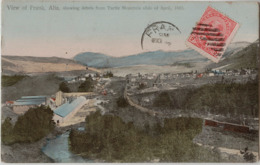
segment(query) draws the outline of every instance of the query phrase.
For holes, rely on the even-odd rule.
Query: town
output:
[[[53,121],[56,125],[56,129],[60,131],[65,131],[69,129],[76,129],[79,131],[85,131],[84,124],[87,116],[96,112],[97,110],[104,114],[122,115],[120,107],[125,107],[119,105],[120,100],[124,104],[128,104],[135,109],[162,122],[165,118],[188,117],[194,117],[203,119],[206,131],[195,138],[194,143],[207,146],[210,140],[211,146],[215,146],[224,138],[228,138],[224,135],[218,134],[213,141],[208,139],[203,141],[204,137],[209,135],[209,129],[223,129],[224,132],[246,134],[243,136],[251,136],[251,134],[257,134],[258,130],[258,119],[255,114],[238,114],[230,112],[227,116],[220,111],[218,112],[195,111],[191,109],[187,112],[183,107],[167,106],[162,105],[157,106],[156,102],[158,98],[163,98],[165,93],[179,93],[178,97],[186,98],[181,93],[188,89],[198,88],[204,85],[211,84],[227,84],[234,83],[245,84],[257,79],[257,70],[248,68],[232,70],[227,70],[205,69],[205,72],[192,71],[185,73],[137,74],[129,74],[124,77],[120,77],[114,76],[110,70],[105,73],[90,71],[86,67],[86,72],[81,72],[78,76],[74,75],[58,75],[62,82],[59,88],[60,90],[52,95],[23,96],[19,99],[6,101],[4,107],[2,122],[7,118],[12,122],[15,123],[18,117],[26,113],[29,109],[44,106],[49,107],[53,112]],[[249,146],[254,156],[257,156],[255,147],[253,142],[240,138],[238,143],[245,142]],[[234,151],[242,149],[242,145],[234,147],[229,145],[231,149],[229,154],[234,154]],[[168,102],[179,102],[174,100],[159,100],[168,106]],[[124,114],[125,115],[120,117],[127,119],[129,115]],[[233,114],[233,118],[229,117]],[[136,123],[135,119],[131,119]],[[143,122],[141,125],[145,125]]]

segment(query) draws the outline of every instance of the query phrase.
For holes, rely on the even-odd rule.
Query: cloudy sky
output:
[[[239,23],[240,27],[232,42],[243,41],[254,42],[258,37],[258,7],[256,3],[252,2],[235,2],[231,3],[219,2],[177,2],[173,3],[167,2],[80,2],[15,2],[5,1],[2,5],[3,12],[2,25],[2,55],[39,56],[54,56],[70,58],[81,52],[98,52],[113,56],[124,56],[152,50],[141,48],[141,36],[145,29],[148,25],[158,21],[166,21],[175,25],[182,33],[176,34],[171,39],[173,44],[167,50],[174,51],[187,49],[185,42],[195,24],[200,18],[209,5],[223,13]],[[147,6],[152,8],[153,10],[133,10],[133,8],[142,8]],[[86,7],[93,8],[93,10],[76,10],[77,8]],[[61,10],[49,10],[51,5],[57,6]],[[10,10],[11,5],[19,7],[19,10]],[[121,10],[109,10],[110,7],[119,7]],[[34,10],[38,7],[42,7],[46,10]],[[122,10],[123,6],[131,8],[127,10]],[[75,10],[66,10],[72,6]],[[103,8],[103,10],[97,10],[96,7]],[[165,8],[170,6],[171,10]],[[153,9],[158,7],[158,11]]]

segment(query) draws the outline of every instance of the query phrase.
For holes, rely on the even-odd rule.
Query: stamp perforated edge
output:
[[[222,57],[229,44],[230,44],[238,30],[240,26],[240,23],[236,21],[232,18],[229,16],[228,16],[222,12],[216,9],[210,5],[208,5],[208,7],[206,9],[209,7],[210,7],[219,12],[225,16],[229,18],[235,22],[237,23],[237,24],[226,41],[225,44],[226,42],[226,44],[223,49],[224,49],[222,55],[217,58],[215,58],[211,55],[203,50],[190,43],[188,40],[190,36],[190,34],[188,37],[185,42],[186,46],[191,48],[198,52],[205,57],[211,60],[216,63],[218,63]],[[195,27],[197,23],[198,22],[196,22]],[[205,9],[204,13],[206,11]],[[201,15],[200,19],[202,17]]]

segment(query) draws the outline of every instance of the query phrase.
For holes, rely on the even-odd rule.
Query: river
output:
[[[91,163],[94,161],[84,159],[81,157],[77,155],[76,155],[69,151],[69,147],[68,142],[69,132],[66,132],[58,136],[54,139],[48,140],[46,145],[42,148],[42,152],[57,163]]]

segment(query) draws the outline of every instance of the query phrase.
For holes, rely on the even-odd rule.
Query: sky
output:
[[[183,50],[188,48],[185,43],[194,26],[209,5],[239,23],[240,27],[233,39],[232,42],[244,41],[253,42],[258,39],[258,5],[254,2],[235,2],[231,3],[221,2],[48,2],[40,1],[28,2],[24,1],[20,2],[15,2],[5,1],[2,5],[2,55],[33,56],[42,56],[49,57],[54,56],[68,58],[72,58],[77,54],[83,52],[96,52],[117,57],[138,54],[138,53],[160,49],[167,51],[174,51]],[[175,25],[181,32],[175,31],[170,34],[171,45],[162,44],[157,47],[153,44],[149,43],[142,49],[141,44],[141,37],[146,27],[151,24],[159,21],[165,21]],[[82,10],[81,7],[92,7],[94,10]],[[11,10],[11,5],[19,7],[19,10]],[[53,5],[61,10],[49,10]],[[75,9],[80,8],[80,10],[68,10],[69,6]],[[143,42],[149,42],[149,38],[145,37]],[[144,10],[143,7],[149,7],[153,10]],[[120,10],[112,10],[113,7],[118,7]],[[132,9],[122,9],[123,6],[131,8]],[[143,10],[133,10],[140,7]],[[39,10],[42,6],[45,10]]]

